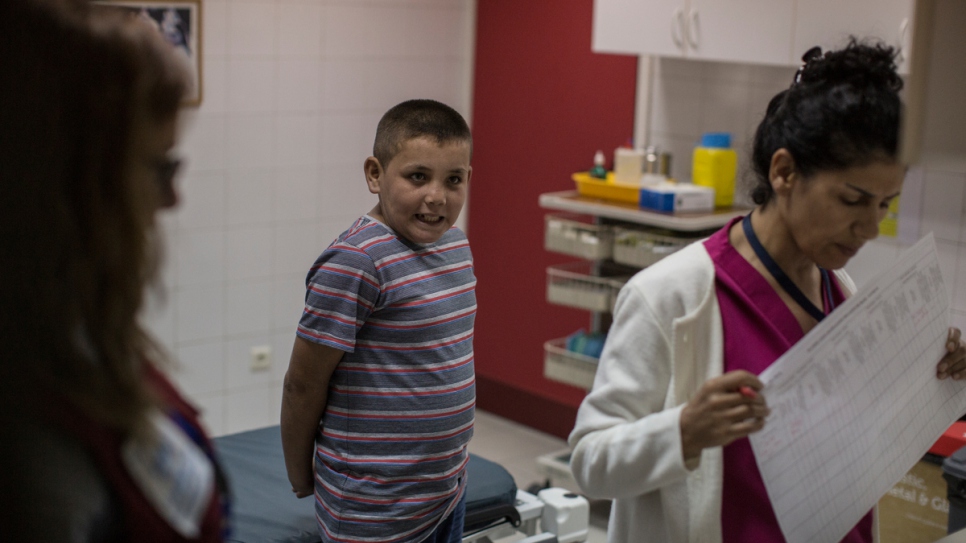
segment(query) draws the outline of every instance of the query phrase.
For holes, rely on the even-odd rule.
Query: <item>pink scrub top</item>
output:
[[[805,335],[791,311],[764,277],[736,251],[729,241],[729,233],[739,216],[704,242],[716,267],[716,293],[722,317],[724,342],[724,371],[745,370],[757,375],[769,366]],[[758,543],[785,542],[757,466],[749,440],[742,437],[723,448],[722,534],[724,543],[742,543],[752,541]],[[843,539],[843,543],[872,543],[872,514],[870,510]],[[832,278],[832,297],[836,307],[846,299],[838,284]],[[821,309],[827,314],[829,310],[827,306]]]

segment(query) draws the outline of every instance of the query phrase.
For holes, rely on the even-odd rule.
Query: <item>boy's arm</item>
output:
[[[300,498],[312,495],[314,491],[313,467],[315,452],[315,438],[327,401],[327,396],[330,379],[343,355],[344,351],[296,337],[290,362],[284,380],[281,413],[281,437],[287,473],[294,493]]]

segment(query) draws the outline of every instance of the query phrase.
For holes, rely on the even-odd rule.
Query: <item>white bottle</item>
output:
[[[645,154],[642,149],[633,149],[626,147],[619,147],[615,150],[614,169],[614,181],[618,183],[640,185],[642,174]]]

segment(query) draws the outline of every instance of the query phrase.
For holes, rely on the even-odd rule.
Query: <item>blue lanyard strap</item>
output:
[[[799,305],[803,309],[811,315],[816,321],[820,321],[826,316],[824,312],[813,304],[798,287],[783,271],[765,249],[757,237],[752,227],[750,212],[742,221],[742,226],[746,237],[760,260],[779,284]],[[831,291],[831,283],[827,270],[819,268],[822,282],[825,301],[830,310],[834,309],[834,302]]]

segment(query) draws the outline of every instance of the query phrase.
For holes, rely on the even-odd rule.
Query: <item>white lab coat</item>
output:
[[[592,390],[579,408],[575,427],[568,440],[574,449],[570,466],[577,483],[588,496],[613,500],[608,536],[608,543],[668,542],[675,543],[720,543],[723,458],[721,446],[703,450],[698,463],[686,467],[682,454],[680,416],[683,406],[706,380],[723,374],[723,330],[715,286],[715,267],[702,242],[696,242],[635,275],[621,290]],[[835,272],[840,285],[848,292],[854,292],[854,284],[844,271]]]

